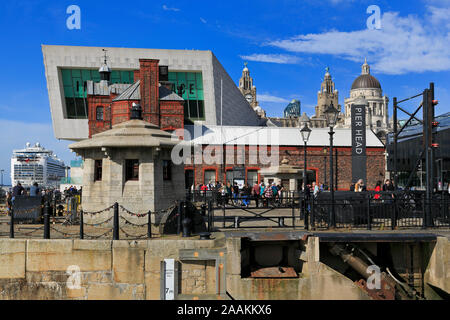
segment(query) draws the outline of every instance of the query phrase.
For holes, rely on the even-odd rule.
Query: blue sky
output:
[[[367,57],[372,73],[381,83],[384,92],[391,100],[395,96],[402,98],[419,93],[431,82],[435,83],[436,97],[440,102],[436,110],[437,115],[450,111],[450,45],[450,0],[387,1],[316,0],[294,1],[127,1],[122,3],[107,1],[46,1],[3,2],[0,6],[0,24],[3,44],[0,56],[2,63],[0,114],[0,168],[5,170],[4,182],[9,183],[10,158],[12,149],[24,147],[25,143],[40,141],[43,146],[53,149],[66,163],[75,157],[66,147],[70,142],[56,140],[53,134],[41,47],[42,44],[212,50],[236,83],[241,75],[243,64],[246,60],[258,92],[258,100],[269,116],[280,116],[287,103],[294,98],[301,99],[302,111],[312,115],[326,65],[329,67],[339,93],[339,101],[342,106],[348,96],[352,81],[360,74],[362,61]],[[66,28],[67,7],[74,4],[81,8],[81,30],[70,30]],[[377,5],[381,12],[381,30],[369,30],[365,22],[372,14],[365,12],[370,5]],[[410,102],[405,108],[412,110],[416,105]]]

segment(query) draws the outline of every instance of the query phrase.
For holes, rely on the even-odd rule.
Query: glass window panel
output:
[[[247,183],[251,185],[253,185],[258,182],[258,174],[257,170],[248,170],[247,173]]]
[[[99,82],[100,80],[100,75],[98,71],[99,70],[92,70],[91,72],[92,76],[92,80],[95,82]]]
[[[85,69],[81,71],[81,76],[83,80],[84,81],[91,80],[91,72],[92,71],[88,70]]]
[[[200,100],[204,100],[203,89],[197,89],[197,99]]]
[[[195,83],[195,81],[188,81],[187,84],[187,88],[186,88],[189,99],[190,100],[196,100],[197,98]]]
[[[65,97],[73,97],[74,95],[73,89],[71,85],[69,86],[64,86],[64,91]]]
[[[66,105],[67,118],[71,119],[76,118],[75,103],[74,98],[70,97],[66,97],[65,99]]]
[[[77,118],[85,118],[87,117],[85,109],[84,100],[83,98],[75,98],[74,101],[75,99],[76,110],[76,114]]]
[[[192,118],[198,118],[197,102],[196,100],[192,100],[190,101],[189,102],[189,117]]]
[[[195,73],[191,72],[187,72],[186,75],[187,75],[186,77],[188,81],[195,81]]]
[[[204,101],[202,100],[197,100],[198,104],[198,113],[199,111],[198,117],[202,119],[204,119],[205,115],[204,114]]]
[[[214,183],[216,179],[216,171],[214,170],[205,170],[204,175],[204,183],[207,184],[210,182]]]
[[[196,83],[197,89],[203,89],[202,77],[202,73],[195,73],[196,75]]]
[[[72,75],[72,77],[76,77],[81,78],[81,70],[79,69],[71,69]]]
[[[69,85],[71,86],[72,84],[72,80],[71,71],[68,69],[62,69],[61,72],[64,86]]]

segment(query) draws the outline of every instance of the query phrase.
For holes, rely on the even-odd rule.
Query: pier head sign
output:
[[[366,120],[366,100],[362,99],[356,101],[356,104],[351,105],[351,115],[352,149],[352,181],[355,182],[360,179],[363,179],[366,184]]]

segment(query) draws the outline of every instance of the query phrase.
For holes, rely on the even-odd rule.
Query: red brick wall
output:
[[[160,101],[160,128],[163,130],[174,130],[180,128],[184,128],[184,106],[182,101]]]
[[[88,95],[87,98],[88,113],[88,117],[89,137],[90,137],[94,134],[102,132],[111,128],[110,106],[112,98],[109,96],[98,96]],[[103,107],[103,121],[97,120],[96,117],[96,111],[97,107]]]
[[[329,147],[307,147],[307,170],[312,170],[316,172],[316,182],[321,183],[325,183],[325,177],[328,186],[330,182],[329,171],[330,171],[329,162]],[[384,181],[385,163],[384,148],[367,148],[367,181],[365,181],[367,188],[371,190],[374,189],[377,180]],[[338,150],[337,161],[337,176],[336,173],[336,163],[334,158],[334,174],[337,179],[338,190],[348,190],[352,182],[351,159],[351,148],[340,148],[333,148]],[[289,165],[295,166],[303,169],[304,165],[304,147],[285,147],[281,146],[279,149],[279,159],[280,163],[286,157],[289,161]],[[216,169],[218,180],[224,182],[224,166],[219,164],[211,164],[201,163],[203,164],[185,165],[185,169],[194,169],[195,173],[195,185],[203,183],[204,171],[210,169]],[[247,145],[245,148],[245,166],[247,169],[252,168],[257,168],[261,169],[270,165],[260,163],[259,155],[257,164],[249,163],[249,149]],[[233,152],[236,163],[236,146],[234,147],[227,147],[226,152]],[[225,164],[225,169],[232,169],[233,166],[240,166],[236,164]],[[221,148],[219,147],[218,152],[221,156]],[[268,154],[270,155],[270,147],[268,147]],[[301,179],[301,172],[298,178]]]
[[[130,120],[131,108],[133,103],[139,103],[139,100],[127,100],[125,101],[117,101],[113,102],[111,107],[112,125],[113,125]]]
[[[141,105],[143,109],[143,120],[152,123],[160,127],[159,99],[159,69],[158,65],[160,60],[152,59],[139,59],[140,64],[139,77],[140,81],[140,85]]]

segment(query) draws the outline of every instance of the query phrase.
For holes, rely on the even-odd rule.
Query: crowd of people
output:
[[[229,180],[226,184],[210,181],[206,184],[199,184],[195,187],[192,185],[190,189],[190,193],[196,193],[205,196],[209,190],[219,196],[218,203],[232,204],[247,207],[250,205],[250,201],[254,200],[257,207],[265,207],[276,204],[281,203],[286,190],[281,183],[270,182],[267,186],[264,182],[257,183],[256,181],[252,186],[245,184],[240,187],[236,182],[232,184]],[[306,189],[302,188],[306,199],[310,199],[312,197],[316,198],[321,191],[328,190],[328,186],[313,181],[311,184],[307,184]],[[382,180],[377,182],[373,190],[377,192],[396,191],[391,179],[386,179],[383,185]],[[357,192],[364,192],[368,190],[362,178],[351,184],[350,191]],[[381,194],[375,194],[373,199],[379,199]]]
[[[10,212],[15,200],[17,196],[27,196],[34,197],[41,196],[43,202],[46,199],[60,201],[72,196],[79,195],[81,198],[82,186],[79,190],[74,186],[66,187],[62,195],[59,189],[53,188],[48,188],[42,187],[35,181],[31,186],[26,188],[22,186],[23,185],[19,182],[12,188],[6,192],[6,199],[5,199],[8,216]]]

